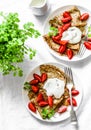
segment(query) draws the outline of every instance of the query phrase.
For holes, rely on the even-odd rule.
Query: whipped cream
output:
[[[68,30],[63,32],[62,39],[60,40],[68,40],[70,42],[68,43],[75,44],[81,41],[82,32],[81,32],[79,28],[75,27],[69,27]]]
[[[56,78],[51,78],[47,80],[44,86],[44,88],[46,91],[48,96],[52,96],[53,95],[56,97],[54,98],[59,98],[63,95],[64,91],[65,83],[64,81]]]

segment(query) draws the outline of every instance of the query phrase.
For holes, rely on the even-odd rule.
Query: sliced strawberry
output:
[[[73,51],[71,49],[67,49],[66,53],[69,59],[72,59],[73,55]]]
[[[31,102],[28,103],[28,107],[32,112],[36,112],[36,108],[34,104]]]
[[[75,98],[72,97],[72,102],[73,106],[77,106],[77,100],[76,102]],[[70,105],[71,103],[70,102],[70,98],[67,99],[67,100]]]
[[[48,102],[50,107],[54,106],[53,105],[53,97],[52,96],[48,96]]]
[[[52,36],[53,43],[54,42],[56,43],[59,44],[59,37],[61,36]]]
[[[60,40],[60,44],[62,45],[66,45],[68,42],[68,40]]]
[[[71,26],[71,22],[67,23],[62,26],[63,31],[65,31]]]
[[[36,93],[37,93],[39,89],[38,86],[36,86],[32,85],[31,87],[33,92]]]
[[[89,18],[89,14],[87,13],[83,13],[80,18],[81,21],[87,20]]]
[[[34,85],[38,84],[38,80],[36,79],[31,80],[29,83],[31,84],[29,85]]]
[[[35,73],[34,72],[33,77],[39,81],[40,83],[41,81],[41,76],[39,76],[39,75]]]
[[[84,42],[85,47],[89,50],[91,50],[91,42],[87,41]]]
[[[79,95],[79,91],[74,89],[73,91],[72,89],[72,96],[76,96]]]
[[[63,16],[64,18],[71,17],[70,13],[68,11],[64,11],[66,12],[63,12]]]
[[[37,102],[43,101],[44,99],[43,98],[43,94],[41,93],[39,93],[36,100],[37,100]]]
[[[65,113],[63,112],[67,111],[67,106],[63,106],[65,105],[61,106],[58,110],[58,113]]]
[[[69,16],[70,17],[64,18],[63,18],[60,20],[64,23],[67,23],[73,19]]]
[[[44,101],[40,101],[39,104],[39,106],[44,107],[44,106],[48,105],[48,102]]]
[[[59,48],[59,53],[63,54],[64,53],[66,49],[66,45],[61,45]]]
[[[43,82],[47,80],[47,74],[46,73],[42,73],[41,78],[41,82]]]
[[[63,29],[62,27],[58,27],[58,33],[60,37],[62,37]]]

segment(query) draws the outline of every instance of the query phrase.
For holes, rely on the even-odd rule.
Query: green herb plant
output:
[[[31,49],[31,48],[25,46],[25,42],[29,37],[32,38],[32,37],[36,38],[41,35],[40,34],[38,30],[34,29],[34,24],[31,22],[29,22],[23,25],[22,30],[19,25],[20,20],[18,16],[18,13],[13,13],[5,14],[2,12],[1,11],[0,15],[3,19],[1,24],[0,25],[0,71],[3,75],[10,74],[8,73],[13,72],[13,75],[16,76],[16,75],[21,76],[23,75],[23,70],[20,68],[18,63],[19,63],[23,62],[25,54],[29,55],[29,58],[32,59],[35,55],[36,51]]]

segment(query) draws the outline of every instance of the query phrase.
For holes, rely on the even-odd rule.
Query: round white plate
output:
[[[86,50],[83,56],[82,57],[75,55],[77,56],[75,56],[70,60],[69,61],[68,57],[59,55],[58,53],[51,49],[48,45],[47,43],[46,46],[50,53],[55,57],[61,60],[72,62],[73,61],[77,61],[82,60],[86,58],[91,55],[91,51],[90,51],[86,49]],[[49,26],[50,28],[49,21],[49,20],[54,18],[54,16],[56,16],[65,11],[69,9],[73,6],[75,5],[67,5],[69,6],[64,6],[57,9],[50,14],[47,19],[44,25],[43,35],[48,33],[49,31]],[[81,14],[86,13],[87,13],[91,14],[91,11],[90,11],[87,9],[83,7],[76,5],[81,12]],[[91,24],[91,16],[90,16],[87,22],[88,26],[89,25]]]
[[[55,113],[55,115],[50,119],[46,119],[46,120],[41,118],[41,117],[37,111],[37,113],[33,113],[31,110],[30,111],[28,107],[29,99],[27,95],[28,93],[26,90],[22,89],[22,94],[24,102],[25,105],[27,109],[32,115],[38,119],[43,120],[41,121],[51,122],[55,122],[64,121],[70,117],[70,105],[67,110],[67,111],[61,114]],[[82,99],[83,95],[81,82],[80,82],[78,78],[74,73],[73,71],[73,76],[75,84],[76,89],[81,93],[79,95],[74,97],[76,99],[77,103],[77,107],[75,107],[73,108],[77,111],[75,112],[79,112],[79,108],[81,107]],[[41,74],[40,73],[39,66],[38,66],[30,72],[26,78],[24,82],[29,81],[33,79],[33,73]],[[66,65],[57,63],[45,63],[48,64],[53,65],[57,67],[62,69],[64,72],[64,67],[66,67]]]

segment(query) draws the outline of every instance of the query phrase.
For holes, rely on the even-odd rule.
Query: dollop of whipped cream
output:
[[[64,91],[65,83],[64,81],[56,78],[51,78],[47,80],[44,86],[44,88],[46,91],[48,96],[53,96],[54,94],[55,98],[59,98],[63,95]]]
[[[81,39],[82,33],[80,29],[76,27],[69,27],[68,30],[63,32],[62,39],[60,40],[68,40],[70,42],[68,43],[75,44],[81,41]]]

